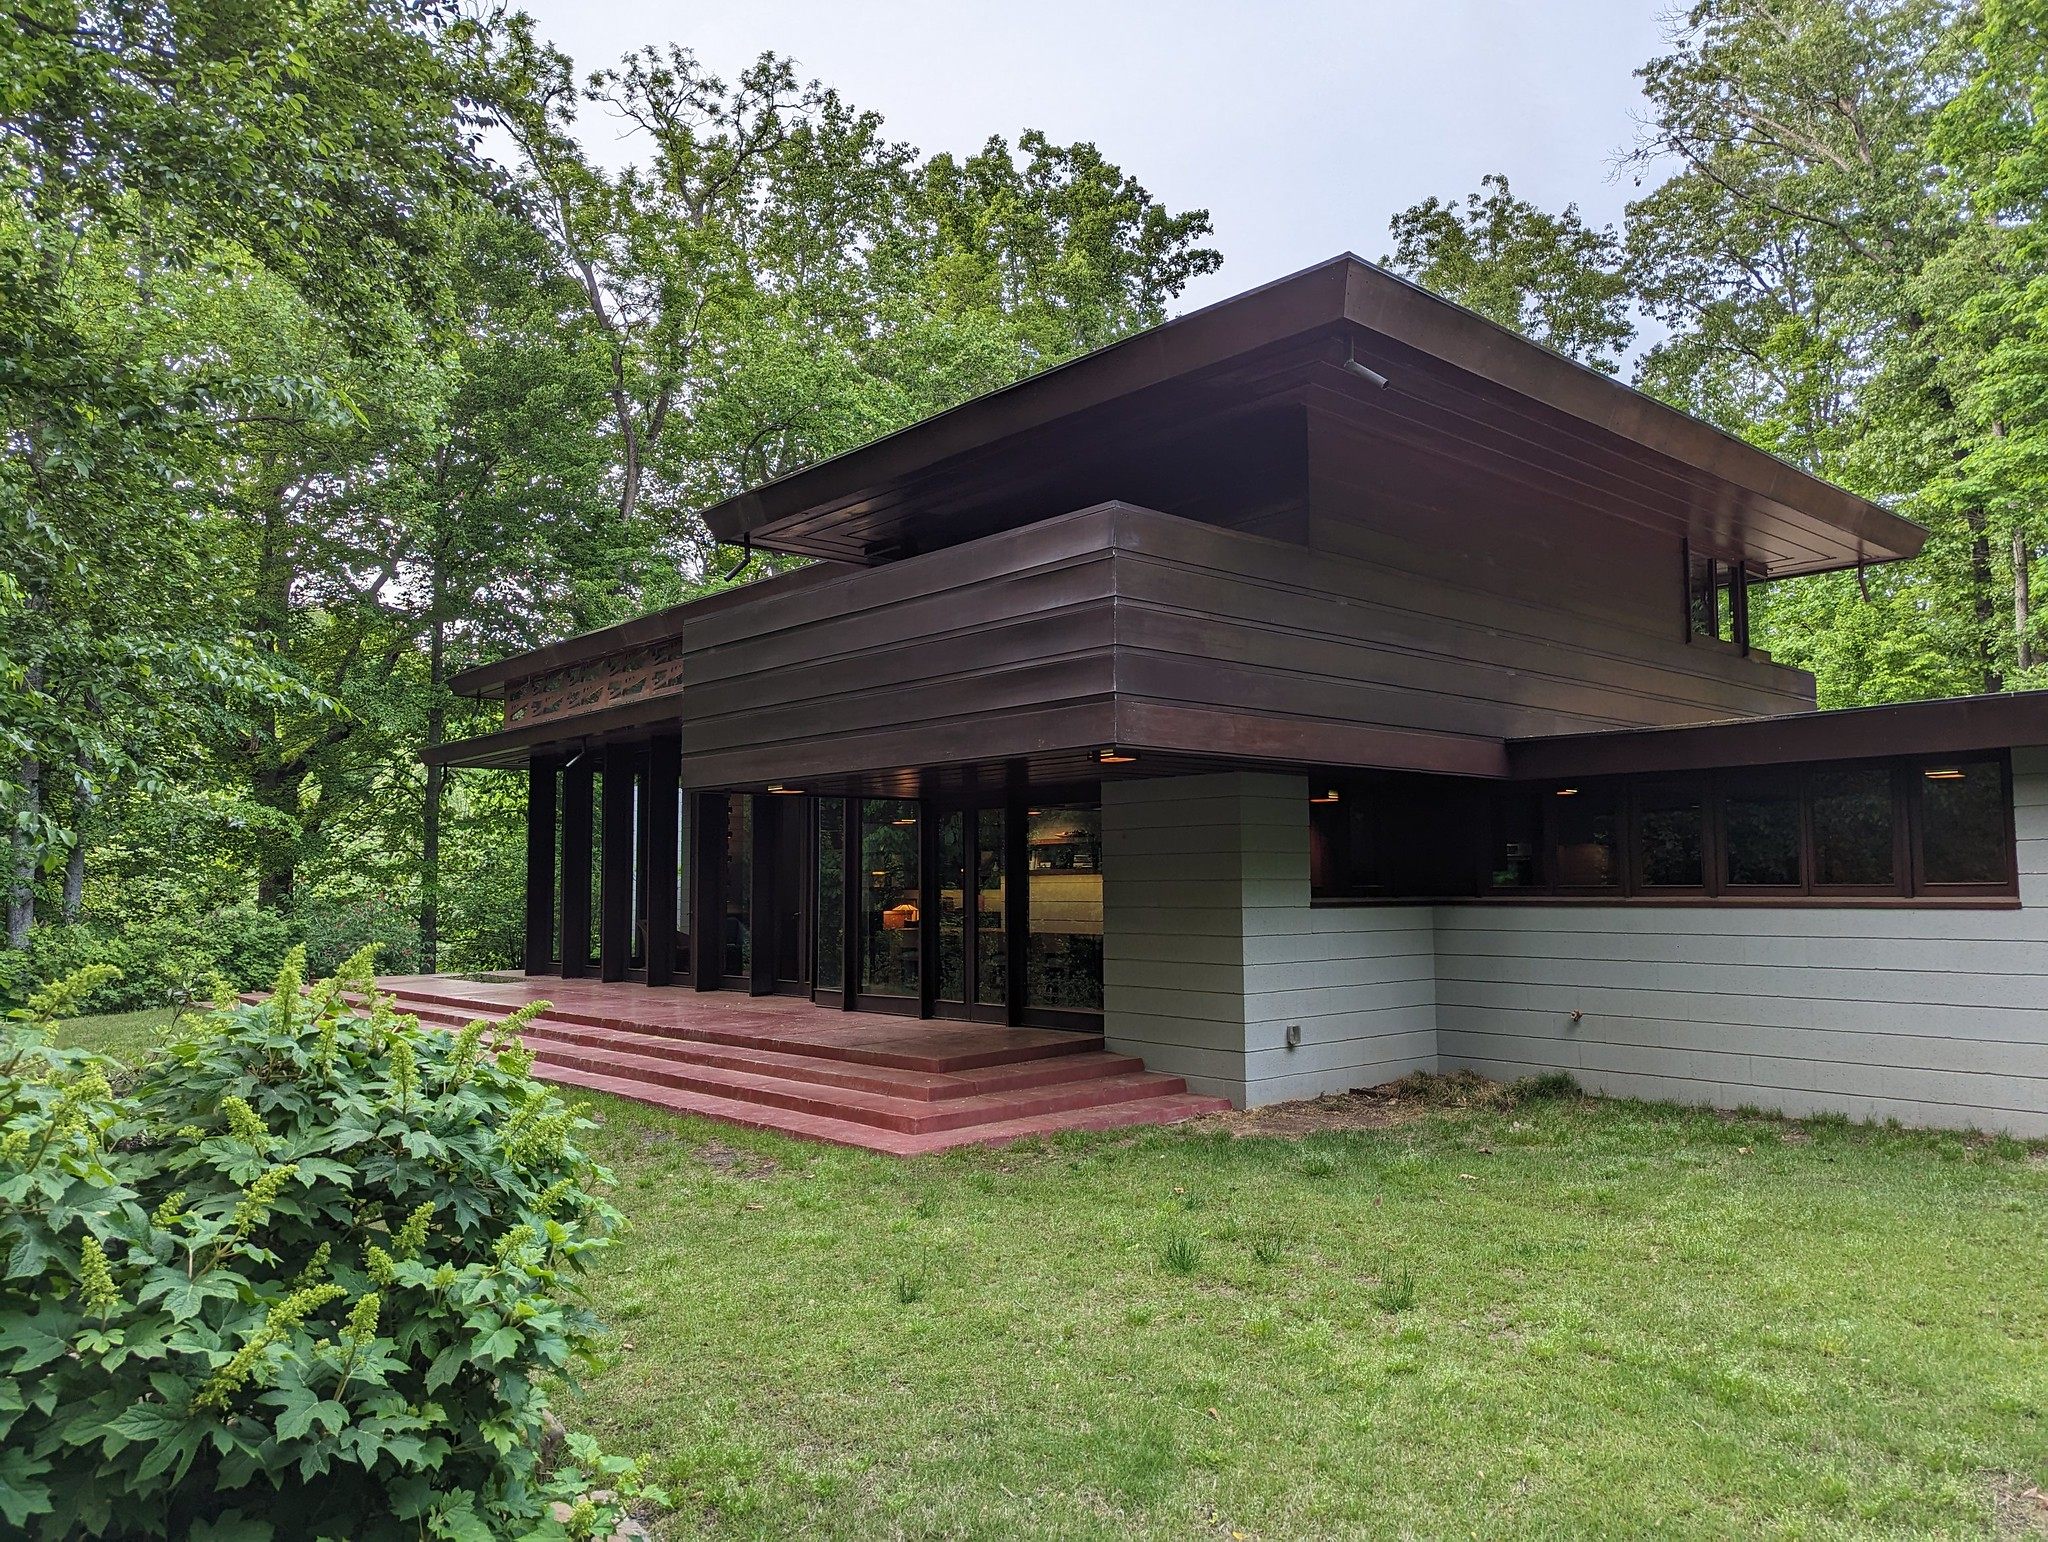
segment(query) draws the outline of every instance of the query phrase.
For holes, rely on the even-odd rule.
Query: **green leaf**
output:
[[[0,1330],[0,1351],[15,1350],[19,1355],[8,1369],[17,1374],[46,1365],[69,1352],[71,1334],[75,1326],[69,1315],[53,1309],[46,1309],[33,1316],[16,1317]]]
[[[50,1486],[41,1480],[50,1472],[50,1462],[13,1447],[0,1447],[0,1515],[12,1528],[25,1529],[31,1516],[47,1513],[53,1508]]]

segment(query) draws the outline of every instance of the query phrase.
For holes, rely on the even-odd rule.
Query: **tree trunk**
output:
[[[1997,603],[1987,516],[1982,510],[1970,510],[1964,516],[1972,537],[1970,547],[1970,574],[1974,613],[1977,624],[1977,643],[1981,672],[1981,690],[1986,694],[2000,692],[2005,687],[1995,640],[1997,632]]]
[[[252,789],[257,803],[280,814],[292,833],[281,838],[286,843],[280,849],[272,839],[265,838],[259,852],[257,902],[265,908],[282,910],[290,908],[295,882],[295,856],[299,815],[299,779],[272,765],[258,765],[252,779]],[[275,734],[255,746],[259,754],[274,753]]]
[[[73,837],[67,859],[61,899],[62,915],[65,923],[75,923],[81,918],[86,870],[86,824],[98,799],[84,773],[74,773],[74,789],[72,825]]]
[[[11,863],[7,921],[9,946],[17,949],[25,946],[34,920],[35,883],[38,865],[36,847],[30,835],[40,811],[41,762],[31,756],[22,763],[20,817],[11,833]]]
[[[2034,662],[2029,634],[2030,618],[2030,554],[2028,536],[2023,529],[2015,529],[2012,539],[2014,582],[2014,619],[2017,667],[2023,671],[2031,668]]]
[[[438,888],[440,876],[441,827],[446,778],[446,767],[432,761],[426,767],[423,818],[420,930],[421,968],[429,974],[438,970]],[[426,727],[426,745],[429,751],[443,743],[446,729],[443,678],[445,650],[445,622],[437,615],[430,632],[429,654],[431,695]]]

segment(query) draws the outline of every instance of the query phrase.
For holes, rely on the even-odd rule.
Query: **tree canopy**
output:
[[[1637,72],[1649,106],[1623,164],[1640,190],[1618,235],[1586,231],[1571,208],[1554,217],[1512,199],[1500,177],[1456,210],[1433,199],[1396,217],[1397,267],[1489,315],[1598,366],[1631,351],[1636,384],[1791,461],[1893,507],[1930,529],[1925,555],[1911,563],[1769,585],[1755,599],[1755,635],[1780,658],[1814,670],[1824,706],[2040,686],[2045,635],[2031,601],[2032,575],[2048,541],[2039,506],[2048,355],[2043,353],[2044,72],[2048,8],[2021,0],[1962,6],[1943,0],[1702,0],[1671,21],[1666,50]]]
[[[0,801],[10,832],[9,943],[23,945],[34,923],[120,909],[401,895],[426,965],[436,963],[450,885],[456,932],[490,955],[517,893],[490,864],[512,858],[510,806],[487,774],[456,784],[419,761],[468,711],[445,688],[456,669],[714,588],[723,564],[695,509],[1158,320],[1186,282],[1218,265],[1202,211],[1171,212],[1093,144],[1058,144],[1037,131],[930,156],[889,136],[881,118],[766,54],[728,83],[682,47],[647,48],[585,73],[515,13],[395,0],[255,0],[222,9],[140,0],[15,0],[0,14],[0,618]],[[626,123],[639,153],[617,173],[595,166],[575,137],[586,112]],[[453,870],[440,857],[449,829],[463,833]]]

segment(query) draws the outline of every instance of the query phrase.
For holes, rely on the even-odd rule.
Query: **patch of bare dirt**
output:
[[[1993,1534],[2003,1542],[2011,1542],[2048,1537],[2048,1496],[2042,1489],[2011,1473],[1995,1472],[1988,1475],[1993,1514]]]
[[[1448,1073],[1415,1073],[1393,1082],[1312,1099],[1216,1114],[1190,1123],[1192,1128],[1222,1131],[1237,1136],[1267,1136],[1296,1139],[1319,1133],[1390,1128],[1444,1110],[1510,1111],[1529,1100],[1573,1091],[1567,1082],[1562,1089],[1533,1082],[1509,1084],[1491,1080],[1467,1069]]]
[[[779,1164],[771,1159],[742,1151],[714,1141],[698,1148],[694,1154],[705,1165],[721,1173],[747,1179],[763,1179],[779,1171]]]

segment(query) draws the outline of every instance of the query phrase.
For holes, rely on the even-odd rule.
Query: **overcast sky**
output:
[[[1423,197],[1464,195],[1489,171],[1505,171],[1517,193],[1551,209],[1573,201],[1596,223],[1617,222],[1633,188],[1611,174],[1641,102],[1632,71],[1658,50],[1660,5],[1651,0],[1352,0],[1343,3],[1225,4],[1204,0],[1051,0],[999,5],[969,0],[730,0],[689,6],[634,0],[523,0],[542,28],[586,73],[645,43],[681,42],[728,79],[765,48],[795,56],[801,70],[884,115],[890,135],[926,150],[973,151],[991,134],[1041,128],[1056,141],[1091,140],[1172,209],[1208,208],[1225,266],[1187,291],[1182,307],[1214,301],[1350,249],[1375,261],[1390,249],[1389,217]],[[581,122],[588,151],[607,165],[635,157],[611,120],[588,108]]]

